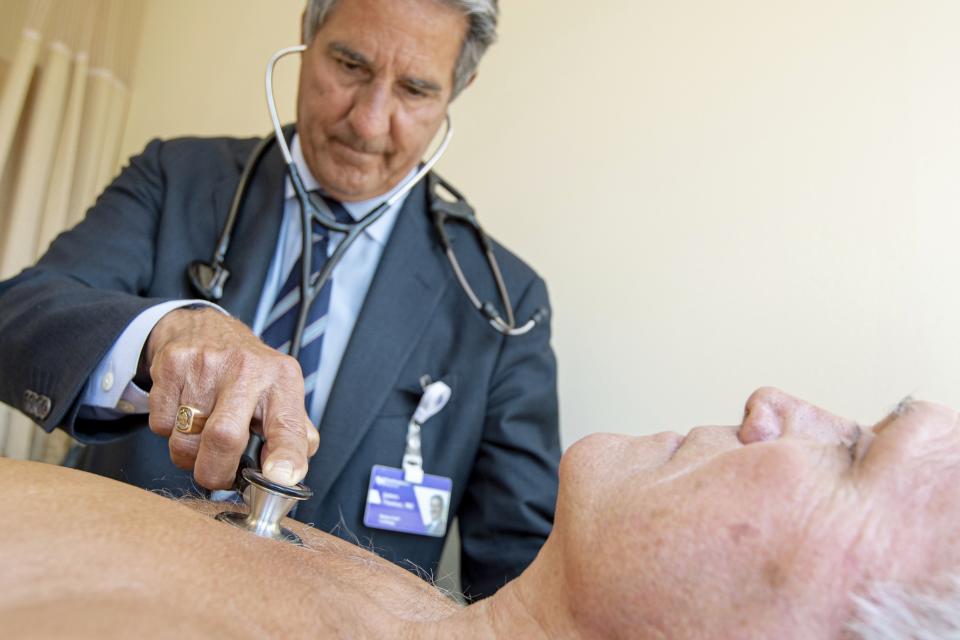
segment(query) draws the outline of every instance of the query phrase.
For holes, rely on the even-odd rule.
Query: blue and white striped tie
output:
[[[297,259],[277,296],[276,301],[267,318],[261,337],[264,342],[284,353],[290,353],[293,335],[300,309],[300,285],[302,266],[302,256]],[[333,282],[331,277],[315,298],[308,312],[300,348],[299,359],[305,382],[305,409],[310,412],[322,350],[323,336],[325,332]],[[312,278],[320,272],[327,260],[329,232],[314,219],[312,226],[313,238],[311,260]],[[323,198],[337,220],[344,223],[350,220],[349,214],[339,202],[328,198]]]

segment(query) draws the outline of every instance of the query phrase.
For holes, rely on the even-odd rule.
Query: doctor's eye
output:
[[[411,97],[418,98],[426,97],[428,95],[426,91],[415,85],[406,84],[403,85],[403,89],[406,94]]]
[[[364,71],[364,65],[357,61],[348,58],[338,57],[335,60],[336,64],[344,71],[348,73],[355,74]]]
[[[442,93],[442,88],[438,85],[430,81],[417,79],[400,80],[398,89],[405,98],[412,100],[418,100],[435,98]]]

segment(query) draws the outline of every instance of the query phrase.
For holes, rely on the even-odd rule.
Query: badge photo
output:
[[[424,474],[421,482],[417,483],[406,480],[402,469],[379,465],[375,465],[372,469],[363,522],[367,527],[419,535],[443,537],[446,533],[452,484],[452,480],[446,477]]]

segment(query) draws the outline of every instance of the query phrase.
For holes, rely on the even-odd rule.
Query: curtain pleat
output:
[[[0,98],[0,219],[0,278],[8,278],[35,261],[59,232],[79,221],[98,193],[114,177],[118,164],[118,150],[129,101],[129,82],[142,22],[143,0],[3,0],[11,4],[4,11],[6,22],[0,26],[0,57],[8,57]],[[0,405],[0,455],[17,458],[61,462],[71,442],[62,431],[47,435],[23,415]]]
[[[33,104],[27,131],[27,145],[18,161],[21,165],[18,181],[14,189],[13,204],[10,210],[11,217],[2,251],[2,260],[0,264],[0,279],[10,278],[36,258],[36,251],[39,215],[45,205],[46,193],[51,173],[69,81],[70,55],[63,43],[53,43],[49,48],[46,63],[40,77],[39,87]]]
[[[0,97],[0,174],[5,170],[16,128],[21,116],[26,97],[41,48],[41,35],[32,29],[25,29],[22,35],[6,80],[3,93]]]
[[[7,409],[6,407],[0,406],[0,453],[4,452],[6,448],[7,437],[9,432],[9,422],[10,416],[14,415],[13,411]]]
[[[74,73],[69,92],[69,99],[67,105],[47,196],[47,202],[42,216],[36,249],[38,255],[42,254],[59,232],[68,226],[69,218],[68,214],[72,181],[76,166],[77,152],[80,133],[89,57],[85,52],[76,55],[74,66]]]
[[[107,111],[102,142],[102,148],[97,178],[95,182],[95,194],[100,192],[116,177],[117,159],[122,132],[120,124],[124,122],[129,102],[129,93],[124,85],[115,76],[111,76]]]
[[[36,429],[36,427],[24,414],[17,412],[11,412],[9,419],[5,456],[11,458],[22,460],[30,459],[30,454]]]
[[[107,69],[95,68],[88,73],[88,83],[86,100],[84,108],[84,125],[81,131],[78,145],[76,171],[73,182],[69,221],[68,226],[72,226],[81,220],[86,210],[93,202],[97,193],[97,184],[100,156],[109,105],[111,81]]]

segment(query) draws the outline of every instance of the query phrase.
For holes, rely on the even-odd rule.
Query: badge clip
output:
[[[417,484],[422,483],[424,474],[421,441],[421,428],[424,423],[442,410],[448,402],[452,394],[451,388],[445,383],[440,381],[427,384],[424,388],[424,392],[416,409],[408,424],[406,438],[406,442],[402,465],[405,481]]]

